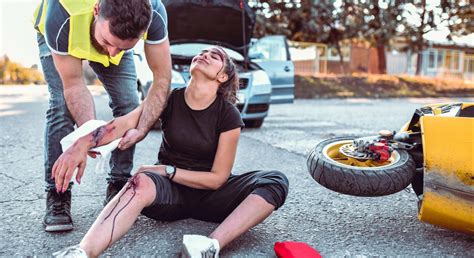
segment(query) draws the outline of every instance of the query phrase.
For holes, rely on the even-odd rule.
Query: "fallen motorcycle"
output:
[[[412,118],[397,132],[382,130],[378,135],[362,137],[338,137],[322,141],[308,154],[307,167],[312,177],[321,185],[336,192],[356,196],[382,196],[399,192],[411,184],[414,191],[418,198],[418,217],[421,221],[452,230],[474,235],[474,103],[450,103],[429,105],[416,110]]]

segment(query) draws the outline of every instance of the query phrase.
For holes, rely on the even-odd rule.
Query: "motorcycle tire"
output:
[[[416,169],[414,160],[408,152],[404,150],[394,150],[388,165],[365,167],[358,164],[345,164],[336,160],[351,162],[345,154],[340,153],[338,147],[350,142],[359,137],[337,137],[323,141],[310,151],[307,160],[307,165],[310,175],[321,185],[329,189],[343,194],[366,197],[383,196],[399,192],[405,188],[412,182]],[[329,149],[331,155],[327,154]]]

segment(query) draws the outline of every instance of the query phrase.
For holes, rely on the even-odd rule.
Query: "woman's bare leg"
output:
[[[255,194],[250,194],[212,233],[208,236],[218,240],[221,249],[230,242],[248,230],[261,222],[266,218],[274,211],[275,207],[267,202],[261,197]]]
[[[151,204],[155,198],[156,192],[155,185],[151,179],[144,174],[137,174],[135,181],[135,190],[133,186],[127,189],[130,182],[107,204],[86,234],[80,243],[80,247],[85,250],[89,257],[96,257],[99,255],[111,245],[127,233],[143,209]],[[113,236],[111,241],[112,226],[113,228]]]

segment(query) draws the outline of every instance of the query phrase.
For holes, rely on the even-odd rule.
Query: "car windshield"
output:
[[[189,57],[193,57],[198,54],[204,49],[214,46],[213,44],[197,43],[182,43],[180,44],[175,44],[171,45],[171,54],[174,55],[184,56]],[[235,60],[240,61],[241,61],[245,58],[239,53],[231,49],[224,47],[220,46],[228,53],[229,56]]]

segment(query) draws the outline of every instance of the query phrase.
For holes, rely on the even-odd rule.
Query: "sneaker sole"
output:
[[[202,253],[198,255],[192,255],[186,246],[185,245],[182,249],[180,254],[180,258],[196,258],[219,257],[218,255],[214,254],[204,254]]]
[[[72,228],[74,228],[72,224],[68,224],[64,225],[45,225],[45,231],[48,232],[52,232],[69,231],[74,229]]]
[[[186,246],[183,246],[180,254],[180,258],[192,258],[189,251]]]

